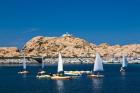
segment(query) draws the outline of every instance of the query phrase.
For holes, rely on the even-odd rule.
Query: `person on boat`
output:
[[[25,72],[27,70],[23,69],[19,72]]]
[[[36,75],[41,76],[42,74],[38,72],[38,74]]]
[[[53,74],[51,73],[48,74],[51,76],[53,76]]]
[[[64,71],[60,71],[62,72],[58,72],[57,75],[58,76],[64,76]]]
[[[93,72],[90,74],[99,75],[100,75],[101,72]]]
[[[46,74],[45,73],[41,68],[37,74],[39,76]]]

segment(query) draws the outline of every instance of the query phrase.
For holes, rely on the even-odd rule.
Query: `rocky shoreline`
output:
[[[81,58],[63,58],[64,65],[65,64],[93,64],[94,62],[94,58],[83,58],[79,57]],[[9,57],[7,58],[0,58],[0,64],[22,64],[23,60],[23,58],[15,57]],[[42,63],[42,58],[34,58],[28,57],[26,58],[27,64],[38,64]],[[44,58],[44,60],[43,60],[45,64],[57,64],[58,62],[58,58]],[[106,64],[120,64],[121,63],[121,59],[119,60],[112,62],[114,61],[106,61],[108,60],[104,61],[106,60],[103,61],[105,65]],[[132,64],[140,64],[140,60],[129,60],[129,63]]]
[[[93,58],[63,58],[64,65],[65,64],[92,64],[94,62]],[[22,64],[23,60],[23,58],[17,58],[19,57],[15,58],[0,58],[0,64]],[[41,58],[28,58],[30,57],[26,58],[27,64],[38,64],[42,62]],[[57,64],[58,62],[58,58],[44,58],[45,65],[46,64]]]

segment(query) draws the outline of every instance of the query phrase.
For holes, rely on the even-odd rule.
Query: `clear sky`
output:
[[[135,43],[140,43],[140,0],[0,0],[0,46],[16,46],[20,47],[27,41],[31,38],[35,36],[41,35],[46,36],[60,36],[64,33],[67,32],[74,35],[74,36],[79,37],[85,39],[90,42],[97,44],[103,43],[104,42],[108,43],[112,45],[117,44],[122,44],[120,45]]]

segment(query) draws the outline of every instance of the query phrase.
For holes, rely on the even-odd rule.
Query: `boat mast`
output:
[[[44,68],[44,61],[42,56],[42,71]]]
[[[26,70],[26,59],[24,55],[23,62],[23,69]]]

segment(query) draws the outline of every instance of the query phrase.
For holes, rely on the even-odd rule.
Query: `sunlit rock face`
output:
[[[110,46],[106,44],[102,44],[96,47],[96,51],[97,51],[102,55],[100,56],[107,57],[114,57],[119,58],[123,56],[124,54],[124,56],[133,57],[135,58],[140,57],[140,44],[134,44],[121,46],[119,45]]]
[[[35,37],[26,43],[23,50],[26,56],[43,56],[52,57],[56,57],[58,56],[58,52],[61,52],[64,58],[65,57],[94,57],[95,55],[96,50],[95,49],[96,46],[92,44],[91,44],[84,40],[79,38],[74,37],[70,35],[64,34],[66,35],[64,35],[60,37],[47,37],[39,36]]]
[[[118,45],[111,46],[106,43],[103,43],[97,46],[97,45],[90,43],[89,43],[83,39],[78,38],[68,34],[65,34],[59,37],[50,37],[38,36],[33,38],[26,43],[23,48],[22,53],[20,53],[18,48],[14,47],[0,47],[0,57],[16,57],[23,56],[23,53],[25,56],[34,57],[38,56],[51,57],[56,57],[58,56],[58,52],[61,52],[63,57],[95,57],[95,55],[98,51],[103,58],[110,58],[114,57],[116,58],[120,58],[124,55],[130,57],[136,58],[140,57],[140,44],[134,44],[126,45],[122,46]]]
[[[56,57],[58,56],[58,52],[61,52],[64,58],[65,57],[95,57],[96,52],[100,53],[102,57],[106,58],[107,57],[117,57],[119,58],[125,55],[129,57],[139,57],[140,55],[140,44],[136,44],[126,45],[122,46],[118,45],[111,46],[105,43],[103,43],[97,46],[97,45],[89,43],[86,41],[82,39],[74,37],[68,34],[66,34],[60,37],[48,37],[38,36],[33,38],[25,44],[23,50],[26,56],[41,56],[52,57]]]
[[[0,47],[0,57],[16,57],[20,56],[20,54],[18,48],[14,47]]]

